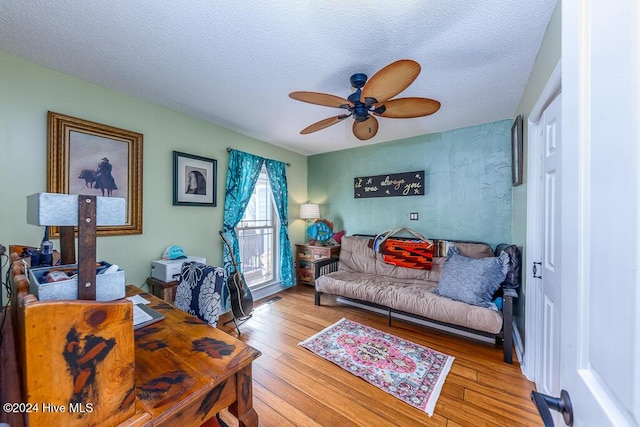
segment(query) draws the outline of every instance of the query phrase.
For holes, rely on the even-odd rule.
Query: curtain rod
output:
[[[226,147],[228,148],[226,149],[228,153],[231,153],[231,151],[235,150],[230,147]],[[285,162],[286,166],[290,167],[291,165],[290,163],[286,163]]]

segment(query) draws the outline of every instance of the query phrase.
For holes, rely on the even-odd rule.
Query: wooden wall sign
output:
[[[424,195],[424,180],[425,170],[393,174],[388,174],[354,178],[354,198],[390,197],[397,196],[415,196]]]

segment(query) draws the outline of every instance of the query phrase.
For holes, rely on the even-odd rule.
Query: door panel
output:
[[[549,169],[545,168],[545,200],[545,221],[544,225],[545,249],[543,254],[544,258],[544,267],[551,273],[555,272],[556,258],[556,254],[555,249],[557,244],[556,239],[557,205],[556,200],[557,194],[556,190],[557,184],[557,176],[555,168]]]
[[[556,322],[556,306],[552,300],[544,295],[543,314],[544,323],[543,346],[543,353],[544,358],[543,369],[544,376],[542,382],[537,383],[538,390],[543,390],[544,394],[554,395],[559,388],[559,357],[558,341],[559,327]]]
[[[562,292],[561,387],[570,393],[574,409],[576,426],[640,426],[640,150],[640,44],[640,5],[634,0],[605,1],[601,0],[582,1],[568,0],[562,4],[563,133],[562,174]]]

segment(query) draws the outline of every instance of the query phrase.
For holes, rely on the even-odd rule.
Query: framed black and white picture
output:
[[[216,184],[217,160],[199,156],[173,151],[173,205],[196,206],[205,206],[216,207]]]
[[[523,181],[523,138],[523,119],[522,115],[518,115],[515,120],[512,126],[511,131],[512,166],[512,185],[517,186],[521,185]]]

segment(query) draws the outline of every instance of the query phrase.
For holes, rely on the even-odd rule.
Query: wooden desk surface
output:
[[[151,302],[150,306],[165,315],[165,319],[135,331],[135,415],[124,422],[119,426],[199,426],[222,409],[229,407],[230,412],[239,419],[239,426],[252,427],[258,426],[258,417],[252,405],[252,376],[251,363],[262,354],[258,350],[180,310],[158,298],[130,284],[127,288],[127,296],[138,294]],[[3,365],[3,374],[10,374],[17,378],[8,379],[3,375],[0,396],[14,401],[19,394],[19,371],[8,372]],[[4,363],[6,356],[14,351],[13,335],[5,334],[0,351]],[[11,421],[14,426],[22,425],[24,418],[20,417],[8,419],[11,414],[0,414],[0,421]],[[4,387],[8,384],[16,389],[18,394]],[[3,329],[6,333],[10,320]]]
[[[258,417],[252,406],[252,387],[251,364],[261,353],[243,342],[201,321],[195,317],[130,284],[127,288],[127,296],[138,294],[151,302],[150,306],[165,315],[165,319],[135,331],[135,361],[136,417],[123,425],[199,425],[224,408],[229,407],[232,414],[238,418],[241,426],[258,426]]]

